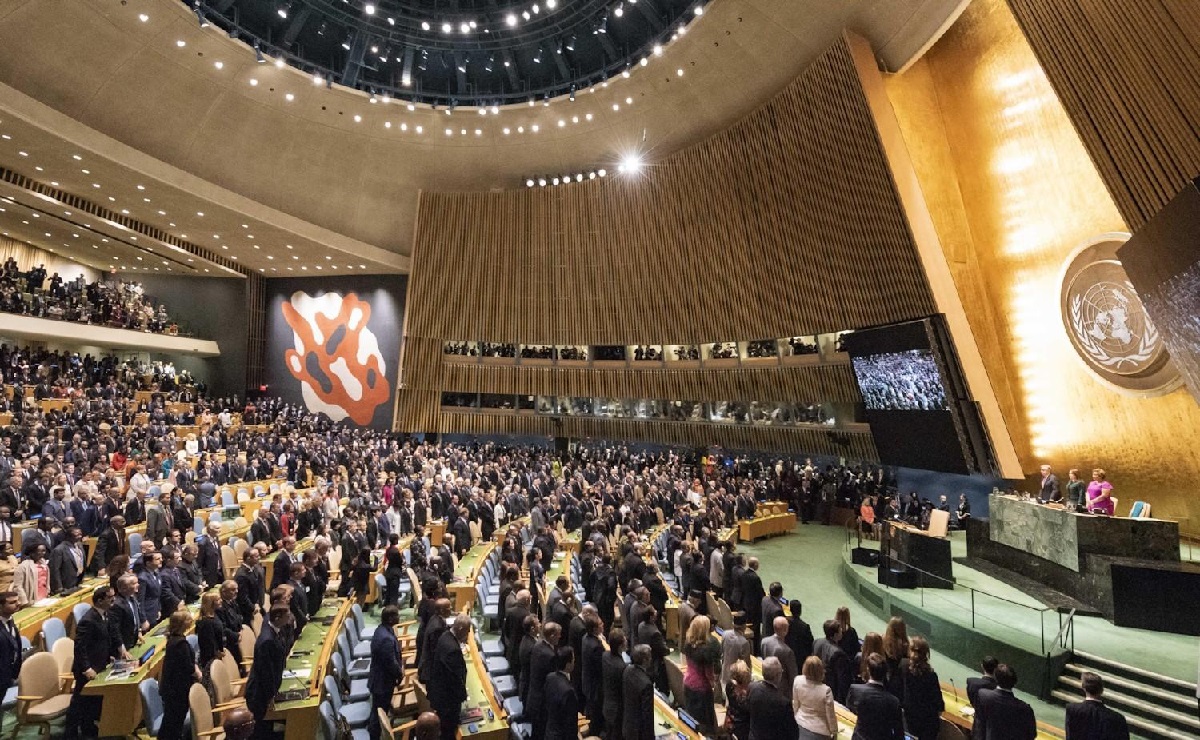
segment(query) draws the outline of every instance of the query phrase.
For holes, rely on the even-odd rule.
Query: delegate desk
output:
[[[264,568],[265,578],[265,583],[269,585],[274,582],[274,566],[282,549],[271,553],[265,557],[260,561]],[[306,538],[302,540],[297,541],[293,553],[293,562],[301,562],[303,552],[312,548],[315,544],[315,539]],[[290,573],[287,580],[290,579]]]
[[[476,640],[471,635],[466,642],[466,659],[467,675],[465,685],[467,692],[467,698],[462,707],[462,722],[459,729],[461,737],[479,738],[483,740],[509,740],[509,725],[507,717],[496,696]],[[472,598],[482,573],[482,565],[496,544],[489,541],[481,541],[464,557],[464,561],[475,555],[479,555],[469,572],[469,580],[463,585],[469,585]],[[455,592],[457,610],[469,613],[472,601],[467,601],[463,607],[458,607],[458,592]],[[456,581],[459,574],[456,568]]]
[[[285,723],[285,740],[311,740],[317,737],[320,726],[319,706],[323,688],[322,684],[344,622],[348,617],[353,601],[349,599],[326,598],[313,619],[302,632],[294,645],[285,665],[284,681],[274,706],[267,716],[269,720]]]
[[[474,545],[455,566],[452,583],[447,587],[454,601],[453,608],[455,612],[464,612],[469,611],[474,602],[477,582],[483,566],[488,556],[495,547],[495,542],[484,541]]]
[[[781,514],[772,514],[745,520],[738,521],[738,532],[740,541],[752,542],[761,538],[789,533],[794,529],[796,522],[794,515],[785,512]]]
[[[108,584],[108,578],[94,577],[85,579],[79,591],[67,596],[51,597],[19,611],[13,616],[20,634],[36,644],[36,636],[41,632],[43,623],[48,619],[56,617],[63,621],[64,625],[69,625],[74,607],[81,603],[91,605],[94,588]]]

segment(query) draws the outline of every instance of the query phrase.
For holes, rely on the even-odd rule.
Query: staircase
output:
[[[1103,697],[1105,703],[1125,716],[1132,734],[1152,740],[1176,740],[1189,737],[1200,737],[1200,720],[1197,715],[1197,701],[1195,684],[1119,663],[1100,657],[1077,651],[1058,679],[1057,685],[1051,692],[1051,697],[1063,705],[1082,700],[1081,674],[1087,670],[1102,676],[1105,689]]]

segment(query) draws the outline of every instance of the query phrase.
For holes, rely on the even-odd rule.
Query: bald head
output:
[[[774,633],[776,637],[783,638],[787,636],[789,625],[787,618],[782,616],[778,616],[774,618],[772,625]]]
[[[417,719],[413,731],[414,740],[438,740],[440,737],[440,722],[439,718],[435,713],[427,711],[420,714]]]

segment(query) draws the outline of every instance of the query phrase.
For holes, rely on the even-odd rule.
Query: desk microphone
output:
[[[956,703],[959,699],[957,692],[956,684],[951,677],[949,680],[952,686],[953,691]]]

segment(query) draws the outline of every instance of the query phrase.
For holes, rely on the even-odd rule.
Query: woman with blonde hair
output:
[[[687,629],[682,650],[686,663],[684,678],[685,708],[699,723],[701,734],[711,734],[716,726],[714,691],[716,676],[721,664],[721,648],[715,637],[711,635],[710,619],[705,616],[696,616]]]
[[[870,676],[867,663],[867,659],[872,653],[884,654],[883,636],[876,632],[868,632],[865,637],[858,658],[859,669],[857,677],[858,681],[865,684],[870,681]]]
[[[886,684],[888,691],[898,698],[903,698],[903,687],[900,666],[901,661],[908,657],[909,643],[906,624],[902,618],[894,616],[888,622],[883,639],[883,654],[888,668]]]
[[[823,661],[818,656],[809,656],[805,661],[800,675],[795,678],[792,689],[792,704],[799,730],[799,740],[828,740],[836,736],[838,727],[832,690],[824,681],[825,669]]]
[[[182,740],[184,721],[188,711],[188,696],[192,685],[201,679],[201,670],[197,667],[195,653],[186,638],[193,625],[193,618],[187,610],[179,610],[170,615],[168,625],[168,636],[160,680],[160,692],[163,708],[161,726],[157,737],[161,740]]]
[[[751,681],[751,674],[748,665],[745,661],[739,660],[733,664],[729,671],[730,681],[725,685],[726,705],[726,714],[724,726],[736,740],[748,740],[750,732],[750,714],[748,706],[748,694]]]

